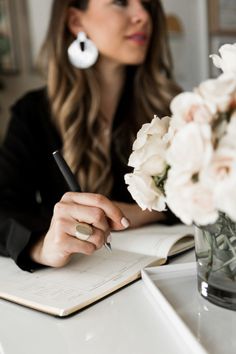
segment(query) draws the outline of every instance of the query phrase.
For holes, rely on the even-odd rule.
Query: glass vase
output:
[[[221,213],[216,223],[202,227],[196,226],[195,231],[195,247],[197,264],[198,284],[198,290],[203,297],[215,304],[232,310],[236,310],[236,223],[229,218],[225,214]]]

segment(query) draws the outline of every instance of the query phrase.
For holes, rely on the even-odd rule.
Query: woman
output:
[[[124,174],[128,172],[127,163],[135,135],[142,124],[152,119],[154,113],[161,116],[169,113],[169,102],[179,90],[172,79],[170,56],[167,41],[165,18],[160,2],[156,0],[54,0],[48,33],[43,47],[42,56],[46,64],[47,82],[46,88],[27,94],[13,106],[10,124],[0,155],[0,251],[2,255],[11,256],[22,269],[31,270],[38,264],[50,266],[62,266],[67,263],[73,253],[91,254],[109,240],[110,230],[121,230],[129,225],[133,227],[156,221],[169,221],[168,216],[163,213],[143,211],[132,201],[124,182]],[[59,171],[52,158],[52,152],[61,149],[65,158],[75,175],[84,193],[68,193],[68,189]],[[86,242],[74,237],[78,221],[93,225],[93,233]]]

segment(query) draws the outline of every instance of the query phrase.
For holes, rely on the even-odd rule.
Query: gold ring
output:
[[[79,239],[85,241],[87,241],[92,234],[93,232],[93,228],[89,225],[85,223],[78,222],[76,226],[75,236]]]

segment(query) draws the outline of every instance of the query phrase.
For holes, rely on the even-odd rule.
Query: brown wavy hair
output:
[[[99,84],[94,68],[83,70],[76,69],[69,62],[66,50],[74,39],[67,26],[67,13],[70,5],[86,11],[89,0],[54,0],[52,7],[51,18],[47,35],[41,53],[41,58],[46,67],[48,97],[54,122],[62,139],[64,156],[73,171],[76,175],[81,186],[84,191],[95,192],[110,196],[113,184],[113,178],[111,168],[111,153],[105,149],[102,138],[98,133],[101,122]],[[153,31],[145,62],[139,66],[127,67],[126,88],[127,104],[123,104],[122,117],[118,117],[116,127],[112,133],[112,142],[116,148],[116,152],[121,160],[126,164],[137,132],[141,125],[151,120],[154,114],[161,116],[169,114],[169,105],[172,98],[180,91],[173,79],[172,72],[172,62],[168,43],[166,21],[161,3],[157,0],[152,0],[148,6],[153,24]]]

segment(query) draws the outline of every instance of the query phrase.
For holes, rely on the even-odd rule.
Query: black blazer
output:
[[[62,147],[62,142],[51,120],[45,88],[27,94],[12,107],[12,115],[4,142],[0,150],[0,255],[12,257],[20,268],[28,270],[36,266],[27,256],[27,248],[34,239],[48,229],[52,215],[55,203],[59,201],[68,188],[52,157],[52,152]],[[133,202],[124,182],[124,174],[131,171],[127,166],[127,161],[123,162],[118,158],[117,147],[112,141],[111,153],[112,157],[112,170],[114,174],[114,187],[112,192],[111,199],[126,202]]]

